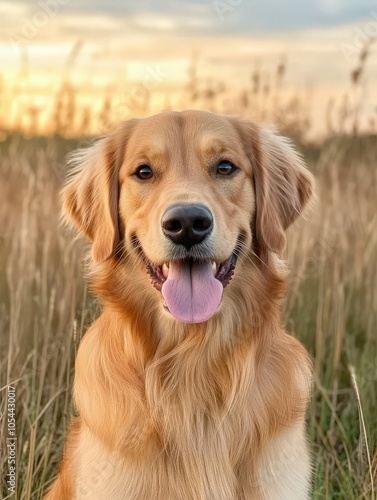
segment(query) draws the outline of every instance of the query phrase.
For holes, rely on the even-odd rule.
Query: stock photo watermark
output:
[[[116,112],[120,112],[121,114],[128,113],[140,108],[150,95],[150,93],[158,87],[168,77],[168,73],[162,70],[160,66],[150,66],[145,69],[145,74],[139,83],[133,87],[131,91],[124,94],[115,104]]]
[[[371,19],[362,26],[355,26],[353,29],[353,38],[351,42],[344,43],[340,43],[339,47],[347,61],[351,64],[355,63],[359,57],[361,52],[367,43],[377,38],[377,11],[373,10],[370,13]]]
[[[17,444],[16,429],[16,395],[14,386],[9,385],[7,388],[7,435],[6,440],[8,471],[6,475],[6,483],[8,492],[13,495],[16,491],[16,448]]]
[[[13,31],[8,31],[8,39],[15,50],[17,49],[35,37],[41,29],[48,25],[51,19],[58,15],[62,6],[67,5],[72,0],[39,0],[37,3],[38,9],[34,13],[27,17],[23,17],[19,28]]]
[[[110,483],[117,465],[116,460],[112,457],[107,460],[107,462],[102,466],[98,464],[94,464],[90,473],[82,480],[78,486],[77,494],[79,499],[91,499],[93,495],[93,491],[102,484],[103,486]]]
[[[141,108],[144,102],[146,102],[152,92],[157,90],[158,86],[168,79],[169,73],[159,65],[152,65],[145,68],[143,76],[139,82],[133,86],[131,90],[118,97],[115,101],[113,107],[113,114],[115,122],[130,118]],[[85,137],[73,148],[68,146],[65,153],[68,155],[74,150],[88,148],[93,144],[92,136],[102,136],[107,133],[110,124],[106,121],[99,121],[97,126],[90,137]],[[65,178],[66,170],[66,163],[55,162],[53,166],[59,180],[61,181]]]
[[[243,3],[243,0],[213,0],[212,5],[218,17],[221,21],[224,21],[229,15],[235,11],[235,9]]]

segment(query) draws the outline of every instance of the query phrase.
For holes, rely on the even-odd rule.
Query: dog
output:
[[[315,182],[289,141],[270,129],[241,118],[200,111],[164,112],[148,118],[125,121],[114,131],[89,148],[75,153],[71,161],[74,167],[62,194],[64,218],[91,242],[90,283],[103,304],[103,312],[86,333],[77,353],[73,396],[79,416],[73,418],[59,475],[45,498],[49,500],[276,500],[301,500],[309,498],[311,477],[310,453],[306,441],[305,418],[311,386],[311,359],[302,345],[284,331],[281,315],[287,272],[281,256],[285,243],[285,232],[311,199]]]

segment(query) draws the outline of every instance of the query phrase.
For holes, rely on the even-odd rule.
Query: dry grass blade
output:
[[[360,395],[356,377],[355,369],[351,364],[348,368],[351,376],[352,385],[354,390],[357,401],[359,415],[360,431],[360,440],[363,439],[366,450],[367,459],[370,478],[371,484],[371,499],[375,500],[374,487],[374,481],[372,467],[372,463],[370,453],[366,428],[364,418]]]

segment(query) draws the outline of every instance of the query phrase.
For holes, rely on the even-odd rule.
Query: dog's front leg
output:
[[[306,500],[310,499],[311,479],[311,469],[309,453],[307,448],[304,422],[299,422],[293,427],[282,432],[267,445],[263,454],[256,466],[256,470],[251,474],[246,463],[241,467],[239,500],[246,500],[252,498],[256,500]]]

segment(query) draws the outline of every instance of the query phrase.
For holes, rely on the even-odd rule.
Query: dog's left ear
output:
[[[302,159],[291,144],[290,140],[277,134],[267,127],[256,125],[250,122],[240,121],[242,139],[251,163],[256,199],[255,230],[256,243],[259,253],[264,254],[269,251],[281,254],[285,244],[285,231],[303,211],[314,192],[314,179],[312,175],[307,169]]]
[[[63,216],[67,222],[72,223],[80,233],[92,242],[92,257],[94,262],[101,262],[113,255],[119,242],[118,204],[119,192],[119,171],[124,159],[126,144],[134,124],[134,120],[129,120],[113,133],[107,137],[98,141],[89,148],[77,151],[72,156],[70,162],[73,166],[72,172],[69,176],[68,181],[62,192],[63,210]]]

